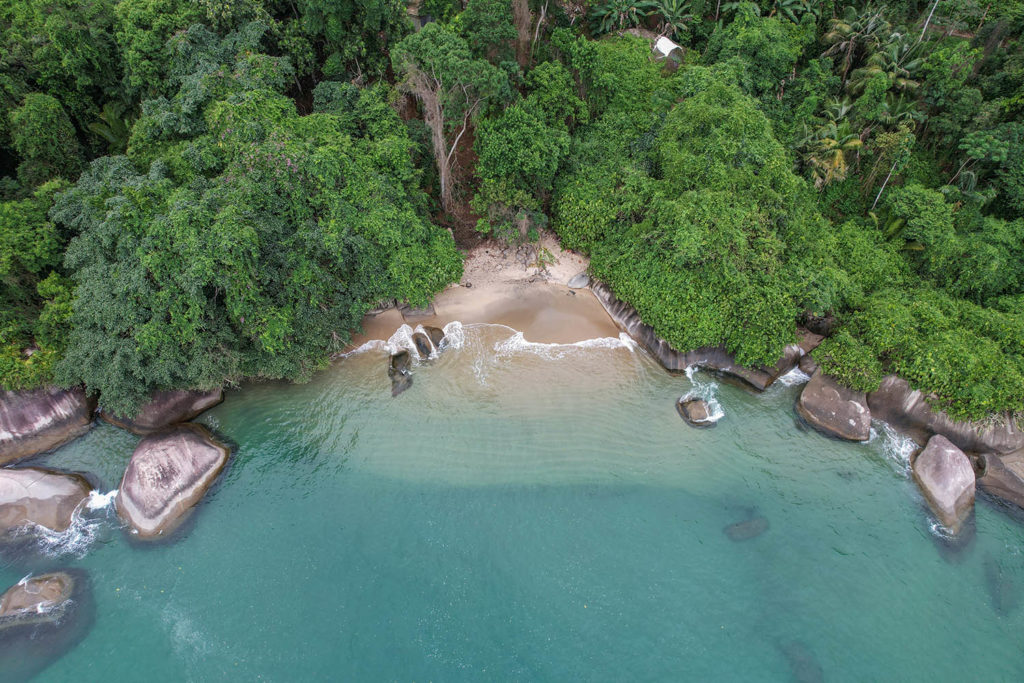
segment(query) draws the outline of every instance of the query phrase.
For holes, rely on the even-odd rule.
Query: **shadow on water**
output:
[[[738,542],[749,540],[757,537],[764,533],[769,529],[770,525],[767,519],[759,514],[757,507],[745,507],[745,519],[728,525],[723,528],[723,532],[731,541]]]
[[[949,564],[960,564],[970,555],[976,543],[977,536],[976,515],[972,511],[969,516],[963,523],[959,532],[955,535],[947,533],[929,514],[928,520],[931,530],[929,534],[940,556]]]
[[[34,623],[17,623],[6,626],[0,619],[0,672],[5,683],[13,683],[30,680],[79,644],[87,635],[95,620],[95,606],[87,574],[81,569],[59,569],[59,571],[72,576],[75,584],[70,599],[58,618]]]
[[[784,656],[790,668],[794,680],[800,683],[820,683],[824,681],[823,669],[817,658],[805,643],[799,640],[792,640],[777,644],[778,649]]]

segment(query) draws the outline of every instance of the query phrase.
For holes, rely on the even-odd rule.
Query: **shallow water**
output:
[[[626,339],[608,339],[576,346],[532,345],[501,326],[466,326],[460,345],[416,366],[413,388],[392,399],[383,343],[350,355],[306,385],[271,383],[244,387],[200,419],[237,447],[224,476],[173,542],[144,548],[130,542],[100,499],[74,534],[46,541],[43,557],[4,555],[0,583],[8,586],[29,572],[56,566],[80,567],[90,573],[96,620],[84,641],[41,673],[39,680],[200,680],[793,680],[1024,680],[1023,525],[982,499],[977,505],[975,537],[960,550],[945,548],[906,470],[907,447],[883,430],[868,444],[846,444],[797,428],[792,409],[799,377],[757,396],[705,374],[670,376]],[[114,489],[138,438],[102,424],[38,464],[92,472],[105,492]],[[724,415],[714,429],[691,429],[676,415],[675,401],[690,392],[716,399]],[[749,540],[733,541],[723,530],[737,522],[762,518],[768,530]]]

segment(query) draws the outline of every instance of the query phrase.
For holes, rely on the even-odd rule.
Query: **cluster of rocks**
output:
[[[1024,508],[1024,435],[1010,419],[998,422],[957,421],[929,405],[929,397],[911,387],[908,382],[895,375],[886,377],[876,391],[865,393],[848,388],[822,372],[810,354],[829,332],[830,320],[816,321],[811,330],[800,330],[800,343],[788,346],[774,366],[743,367],[722,347],[710,347],[681,352],[674,349],[648,326],[631,306],[617,299],[607,286],[599,282],[589,282],[592,291],[618,326],[644,347],[670,372],[683,372],[692,365],[740,380],[747,386],[762,391],[796,366],[811,376],[796,401],[795,412],[806,424],[831,437],[854,441],[870,440],[872,419],[881,420],[927,446],[911,460],[914,478],[937,518],[949,530],[956,533],[973,510],[976,484],[993,496]],[[684,397],[677,405],[680,415],[692,426],[706,426],[707,404]],[[584,286],[582,277],[576,284]]]
[[[388,375],[392,383],[392,397],[397,396],[413,385],[412,366],[412,352],[406,349],[402,349],[391,355],[388,364]],[[426,360],[432,357],[443,349],[445,334],[441,328],[427,326],[419,326],[412,336],[413,347],[418,358],[422,360]]]

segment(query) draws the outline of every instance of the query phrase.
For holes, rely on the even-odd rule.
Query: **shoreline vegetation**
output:
[[[224,387],[262,380],[306,381],[345,350],[411,322],[430,328],[420,341],[430,347],[445,321],[504,323],[534,342],[561,343],[628,332],[671,372],[700,366],[763,390],[798,363],[811,377],[795,408],[801,419],[829,434],[864,441],[876,416],[912,433],[922,443],[940,435],[953,445],[932,448],[938,472],[960,477],[971,468],[1005,494],[1024,482],[1024,182],[1024,0],[982,5],[971,0],[768,0],[711,4],[697,0],[573,4],[535,0],[369,1],[363,4],[298,1],[97,0],[83,4],[29,0],[0,9],[0,188],[0,461],[14,461],[54,447],[86,430],[95,415],[150,439],[222,400]],[[175,484],[196,500],[223,465],[224,447],[208,434],[182,433]],[[408,358],[392,359],[393,391],[409,386]],[[160,495],[142,491],[137,498],[156,511]],[[939,508],[963,512],[962,500]]]

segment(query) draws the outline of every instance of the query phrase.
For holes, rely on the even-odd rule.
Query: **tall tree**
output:
[[[407,37],[392,50],[392,62],[401,79],[399,86],[414,95],[423,105],[425,121],[431,132],[432,144],[440,181],[440,195],[443,208],[451,213],[455,206],[452,169],[454,156],[459,144],[475,117],[479,114],[486,103],[500,92],[506,80],[505,74],[485,60],[473,58],[465,41],[444,25],[432,22],[418,32]]]

